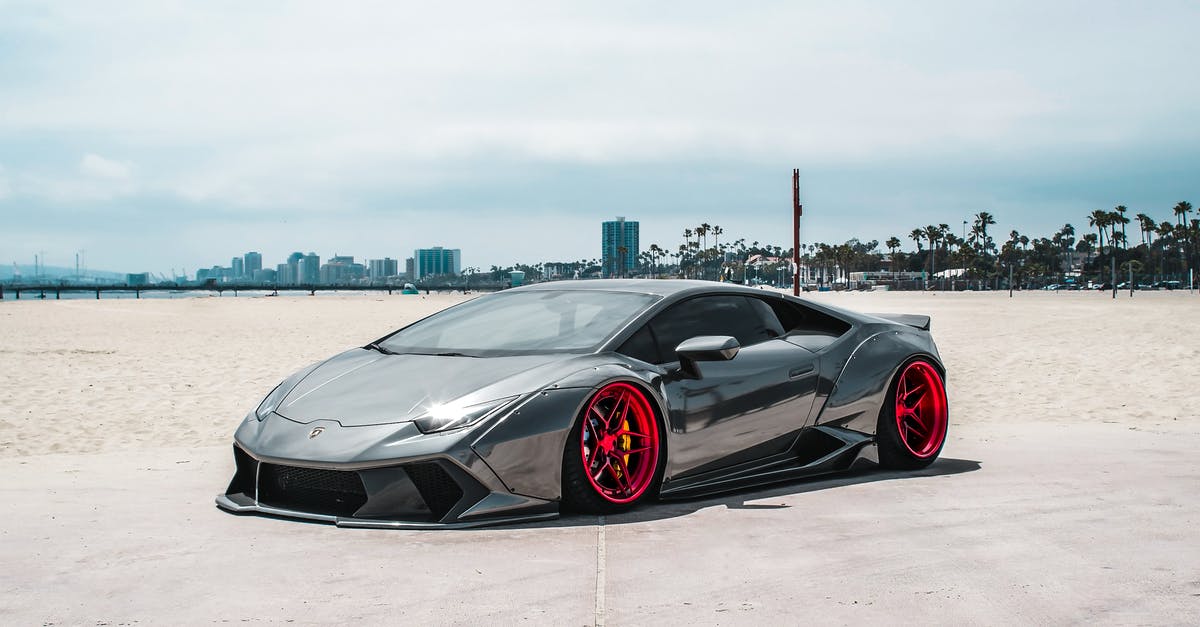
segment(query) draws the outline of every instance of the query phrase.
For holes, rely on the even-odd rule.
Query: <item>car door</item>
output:
[[[632,338],[628,345],[642,350],[640,358],[664,365],[672,373],[663,380],[670,407],[668,478],[696,474],[769,457],[786,451],[806,424],[815,397],[818,367],[816,353],[779,339],[784,329],[768,304],[756,298],[739,295],[712,295],[693,298],[676,304],[659,314]],[[699,363],[701,378],[690,378],[677,371],[674,348],[684,340],[701,335],[726,335],[735,337],[743,347],[733,360]]]

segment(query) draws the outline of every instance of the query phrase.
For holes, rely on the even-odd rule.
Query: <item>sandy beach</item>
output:
[[[809,293],[814,300],[862,311],[929,314],[947,369],[952,429],[941,462],[914,477],[876,474],[791,484],[701,501],[653,505],[609,520],[573,516],[552,523],[466,532],[368,532],[224,514],[211,504],[233,471],[228,446],[237,423],[280,379],[299,368],[469,297],[456,295],[28,301],[0,302],[0,467],[9,481],[2,489],[8,514],[0,525],[0,615],[5,623],[205,623],[217,620],[419,622],[737,624],[795,621],[839,624],[904,616],[912,623],[1194,623],[1200,620],[1200,464],[1194,452],[1200,443],[1200,296],[1185,292],[1093,293]],[[465,586],[477,593],[469,601],[454,593]],[[680,550],[661,549],[669,538]]]

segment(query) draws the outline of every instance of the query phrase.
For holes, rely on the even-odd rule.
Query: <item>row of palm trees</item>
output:
[[[1047,237],[1031,237],[1012,229],[1007,240],[998,244],[990,228],[997,224],[994,215],[984,210],[972,216],[957,234],[948,223],[932,224],[910,230],[908,236],[916,250],[905,251],[901,237],[891,236],[884,243],[887,254],[879,250],[879,241],[851,239],[841,244],[814,243],[800,245],[801,266],[807,280],[819,282],[841,282],[857,271],[926,273],[935,277],[939,269],[962,268],[968,280],[1001,280],[1012,270],[1014,279],[1029,284],[1059,280],[1078,266],[1084,274],[1107,280],[1111,267],[1149,277],[1185,279],[1189,269],[1196,267],[1200,241],[1200,220],[1191,217],[1193,206],[1183,200],[1171,209],[1175,221],[1157,221],[1144,212],[1129,218],[1129,209],[1121,204],[1110,211],[1096,210],[1087,216],[1089,232],[1081,234],[1069,223]],[[726,232],[720,225],[705,223],[682,230],[683,242],[674,248],[653,243],[636,255],[636,268],[620,268],[616,274],[628,276],[671,277],[785,284],[790,283],[792,248],[742,239],[721,239]],[[517,264],[509,268],[493,267],[486,273],[499,280],[511,269],[524,270],[529,281],[614,274],[612,269],[602,269],[598,259],[580,259],[566,262],[548,262],[531,265]],[[1140,241],[1135,245],[1129,241],[1128,230],[1136,219]]]
[[[886,244],[891,252],[891,268],[918,269],[934,274],[939,263],[965,269],[969,274],[979,278],[1004,276],[1010,267],[1021,277],[1058,277],[1078,266],[1085,275],[1095,274],[1098,279],[1106,279],[1113,269],[1120,268],[1147,277],[1183,279],[1190,268],[1196,268],[1196,253],[1200,248],[1200,220],[1190,218],[1193,208],[1189,202],[1181,201],[1171,209],[1176,222],[1158,222],[1145,212],[1134,215],[1140,234],[1140,243],[1133,246],[1128,237],[1129,209],[1122,204],[1110,211],[1096,210],[1087,216],[1088,226],[1096,231],[1078,236],[1075,227],[1067,223],[1049,237],[1031,238],[1013,229],[999,249],[987,229],[996,222],[987,211],[976,214],[969,233],[961,239],[945,224],[915,229],[908,236],[916,242],[917,248],[905,266],[899,238],[891,237]]]

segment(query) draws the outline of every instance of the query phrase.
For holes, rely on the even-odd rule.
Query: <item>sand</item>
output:
[[[952,430],[941,462],[914,477],[877,473],[797,483],[706,500],[649,506],[618,518],[569,517],[553,523],[467,532],[366,532],[221,513],[211,503],[233,470],[228,447],[235,426],[282,377],[306,365],[464,299],[461,295],[33,301],[0,302],[0,465],[7,516],[0,524],[0,615],[5,623],[280,621],[452,622],[655,623],[745,624],[810,620],[831,624],[908,617],[900,622],[977,623],[1077,622],[1194,623],[1200,620],[1200,546],[1193,534],[1200,517],[1200,412],[1199,296],[1181,292],[1123,293],[1027,293],[810,293],[812,299],[858,310],[929,314],[947,368]],[[468,603],[457,593],[463,584],[479,595]]]

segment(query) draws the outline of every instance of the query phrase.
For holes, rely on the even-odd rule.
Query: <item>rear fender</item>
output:
[[[926,332],[892,329],[877,332],[861,343],[847,361],[816,421],[817,425],[843,428],[873,435],[876,431],[879,413],[891,382],[902,364],[916,356],[921,356],[933,363],[944,377],[944,370],[932,340]]]

